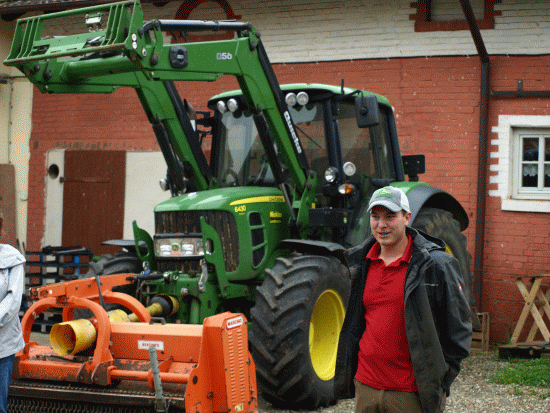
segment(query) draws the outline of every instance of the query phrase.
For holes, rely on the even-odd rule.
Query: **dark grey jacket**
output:
[[[448,396],[451,384],[459,373],[461,360],[469,355],[472,332],[470,309],[460,286],[464,285],[461,277],[459,263],[455,258],[445,252],[445,245],[443,241],[407,227],[407,232],[413,237],[413,251],[406,275],[405,288],[405,325],[410,354],[421,403],[424,413],[432,413],[437,411],[444,390]],[[339,341],[335,380],[335,394],[337,398],[354,398],[354,388],[353,379],[357,371],[358,361],[359,342],[365,329],[365,309],[362,301],[364,288],[370,260],[366,260],[366,255],[376,241],[372,236],[362,244],[346,251],[346,255],[353,277],[347,310]]]

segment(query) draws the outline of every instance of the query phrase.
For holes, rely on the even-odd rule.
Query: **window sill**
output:
[[[544,213],[550,213],[550,199],[546,200],[530,200],[508,199],[502,199],[501,208],[502,210],[511,211],[527,212]]]

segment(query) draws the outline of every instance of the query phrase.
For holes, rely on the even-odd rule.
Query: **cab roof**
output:
[[[301,90],[317,93],[327,92],[336,95],[342,95],[342,88],[339,86],[315,83],[293,83],[280,85],[281,91],[301,91]],[[209,101],[208,106],[221,99],[237,96],[242,94],[242,90],[232,90],[213,96]],[[365,95],[372,95],[376,96],[379,103],[391,107],[391,104],[386,97],[369,91],[359,90]],[[349,94],[358,90],[354,88],[344,87],[344,94]]]

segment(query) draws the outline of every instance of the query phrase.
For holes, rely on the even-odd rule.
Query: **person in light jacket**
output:
[[[7,244],[0,244],[0,413],[7,413],[7,401],[15,354],[24,348],[24,343],[21,326],[19,318],[19,313],[24,287],[24,264],[25,260],[23,256],[18,250]],[[3,219],[0,215],[0,234],[2,230]]]
[[[346,251],[346,258],[353,275],[351,291],[345,318],[339,340],[334,389],[337,398],[355,398],[355,413],[438,413],[444,411],[451,384],[459,373],[461,361],[469,354],[472,332],[470,309],[463,293],[463,284],[458,261],[445,251],[445,242],[410,228],[411,213],[407,198],[403,191],[392,186],[376,190],[369,203],[370,220],[372,235],[362,244]]]

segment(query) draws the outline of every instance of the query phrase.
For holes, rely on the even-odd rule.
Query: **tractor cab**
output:
[[[400,179],[402,175],[401,157],[396,135],[392,109],[387,99],[381,96],[352,89],[318,84],[290,84],[281,86],[289,112],[310,170],[318,177],[314,208],[310,209],[310,228],[309,239],[333,241],[350,246],[359,244],[369,233],[369,226],[365,216],[366,206],[371,195],[378,187]],[[210,163],[214,176],[218,179],[220,187],[247,186],[278,186],[270,164],[269,153],[262,144],[262,140],[254,121],[253,112],[248,108],[240,91],[232,91],[213,97],[207,106],[215,112]],[[293,185],[288,169],[278,155],[285,177],[285,184],[293,191]]]

